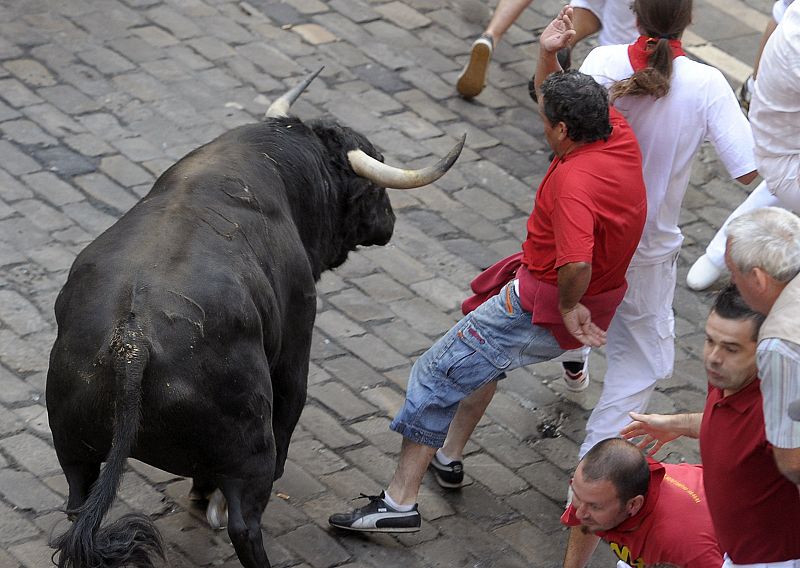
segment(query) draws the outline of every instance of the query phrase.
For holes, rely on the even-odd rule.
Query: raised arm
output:
[[[576,34],[571,18],[573,10],[571,6],[565,6],[560,10],[559,14],[545,29],[542,33],[539,40],[539,52],[534,82],[537,95],[541,95],[540,90],[541,83],[552,73],[563,70],[556,57],[558,50],[570,45]]]

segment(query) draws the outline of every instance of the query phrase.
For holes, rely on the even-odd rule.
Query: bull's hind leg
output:
[[[272,473],[270,475],[243,480],[239,479],[227,479],[222,482],[221,489],[228,503],[228,532],[240,562],[246,568],[271,568],[263,543],[261,528],[261,518],[266,507],[272,487]]]
[[[101,462],[82,462],[67,464],[61,464],[68,484],[69,492],[67,507],[68,514],[72,516],[74,511],[80,507],[86,501],[92,485],[97,480],[100,470]]]

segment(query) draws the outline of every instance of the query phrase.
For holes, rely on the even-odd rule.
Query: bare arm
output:
[[[782,474],[795,484],[800,485],[800,448],[783,448],[773,447],[773,453],[778,468]]]
[[[631,412],[630,416],[634,420],[619,433],[626,439],[641,438],[637,445],[640,449],[647,451],[648,455],[653,455],[660,450],[662,446],[682,436],[698,438],[703,414],[699,413],[669,415],[651,414],[640,414]]]
[[[563,70],[556,56],[559,49],[569,46],[576,34],[571,20],[573,9],[569,6],[564,6],[556,18],[545,28],[540,37],[539,52],[534,80],[537,96],[541,97],[540,85],[551,73]]]
[[[579,526],[570,527],[570,532],[564,561],[563,568],[583,568],[587,565],[593,554],[600,540],[599,537],[585,530]]]
[[[754,170],[744,175],[734,178],[739,182],[745,185],[748,185],[757,178],[758,174],[758,170]]]
[[[577,339],[585,345],[596,347],[606,344],[606,333],[591,321],[591,315],[588,309],[579,302],[588,288],[592,275],[591,264],[584,262],[575,262],[565,264],[558,268],[559,310],[567,330]]]

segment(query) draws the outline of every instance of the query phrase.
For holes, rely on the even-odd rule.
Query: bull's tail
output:
[[[132,313],[127,320],[121,322],[115,330],[110,346],[116,374],[114,425],[112,444],[104,467],[93,486],[85,503],[74,512],[78,517],[68,531],[53,541],[55,562],[59,568],[112,568],[126,566],[141,568],[152,568],[156,556],[163,558],[163,544],[159,533],[150,518],[141,514],[129,514],[101,528],[101,522],[113,503],[122,478],[124,466],[134,444],[141,419],[142,377],[150,355],[149,346]]]

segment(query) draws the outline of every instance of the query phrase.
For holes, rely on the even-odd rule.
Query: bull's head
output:
[[[336,267],[345,261],[348,252],[358,246],[383,245],[388,243],[392,235],[395,217],[385,188],[408,189],[421,187],[434,182],[447,172],[459,156],[464,144],[466,135],[459,140],[447,155],[434,165],[414,170],[392,167],[383,163],[383,158],[366,137],[351,129],[332,121],[317,120],[309,123],[318,138],[328,149],[328,154],[337,165],[337,169],[347,173],[340,182],[349,187],[344,193],[348,202],[344,204],[341,230],[344,242],[336,257],[328,268]],[[266,113],[266,118],[276,118],[287,117],[291,105],[322,69],[322,67],[271,104]]]

